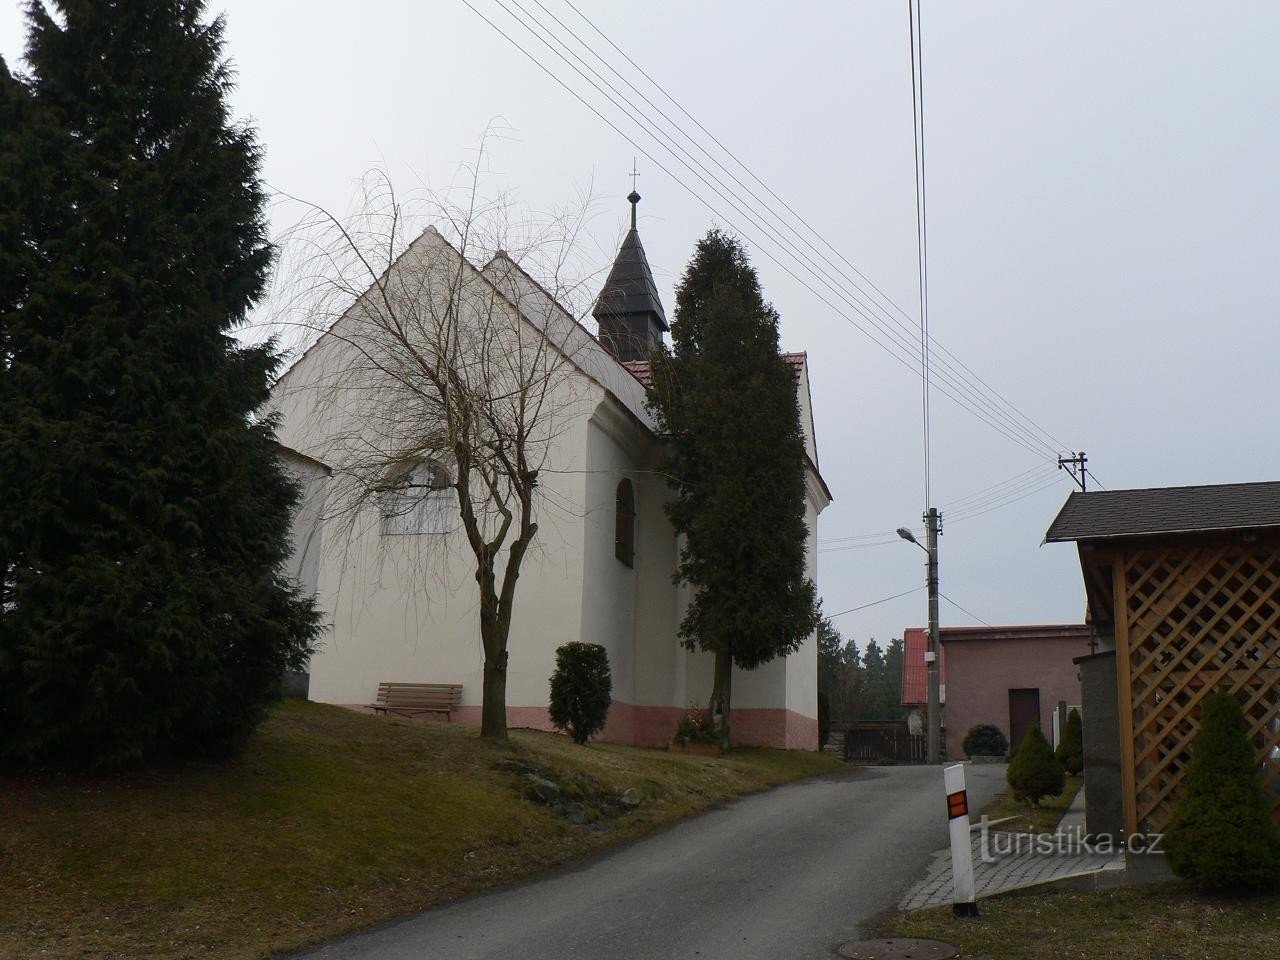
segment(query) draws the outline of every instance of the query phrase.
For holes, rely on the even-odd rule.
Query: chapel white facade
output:
[[[558,420],[539,479],[539,529],[519,579],[508,646],[507,707],[509,725],[548,729],[548,686],[557,647],[571,639],[599,643],[609,651],[614,698],[603,740],[656,747],[667,743],[686,708],[705,705],[712,687],[712,657],[684,649],[676,638],[688,591],[672,583],[677,557],[676,537],[662,509],[670,491],[659,472],[661,453],[653,419],[645,407],[648,353],[668,326],[635,225],[635,193],[631,194],[633,223],[594,310],[600,334],[591,336],[509,257],[500,253],[481,268],[470,264],[433,228],[423,233],[389,270],[461,270],[471,284],[484,285],[531,337],[547,337],[569,360],[560,390]],[[330,476],[341,473],[350,438],[360,434],[361,405],[324,401],[325,385],[353,359],[358,326],[345,315],[288,369],[273,389],[273,406],[282,417],[278,435],[288,466],[303,482],[304,500],[295,518],[293,573],[317,597],[328,627],[310,666],[308,694],[312,700],[356,707],[369,705],[382,681],[462,684],[462,705],[453,720],[479,723],[483,663],[473,556],[460,529],[450,489],[422,499],[417,507],[379,517],[376,506],[365,505],[363,522],[354,523],[333,500]],[[735,744],[818,749],[816,637],[810,637],[798,652],[751,671],[734,671],[732,729]],[[796,379],[807,453],[807,575],[816,580],[817,518],[832,499],[818,471],[806,356],[788,354]],[[438,465],[423,465],[419,479],[429,488]]]

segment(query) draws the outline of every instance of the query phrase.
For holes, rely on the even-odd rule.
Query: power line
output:
[[[1039,486],[1031,489],[1020,495],[995,504],[984,509],[949,518],[951,523],[963,522],[989,513],[1051,488],[1059,482],[1059,478],[1055,478]]]
[[[941,509],[948,510],[960,509],[963,505],[967,505],[972,501],[983,498],[992,493],[1002,488],[1013,485],[1036,474],[1048,475],[1050,473],[1057,474],[1057,467],[1042,462],[1027,470],[975,492],[948,502],[943,505]]]
[[[927,509],[931,504],[930,479],[930,424],[929,393],[930,373],[927,295],[928,284],[927,259],[927,226],[924,153],[923,64],[922,37],[916,37],[919,14],[915,0],[908,0],[912,85],[913,129],[913,151],[915,163],[916,222],[917,236],[919,317],[921,347],[924,502]]]
[[[851,613],[855,612],[915,593],[925,587],[921,585],[894,595],[886,597],[832,614],[824,616],[828,620]]]
[[[1044,474],[1033,475],[1017,483],[977,499],[970,501],[961,507],[952,510],[948,516],[955,519],[978,512],[989,506],[994,506],[1009,502],[1024,492],[1053,485],[1064,478],[1056,472],[1048,472]]]
[[[992,625],[963,607],[944,594],[940,592],[939,596],[954,607],[971,618],[988,627],[992,627]]]
[[[735,197],[725,193],[724,189],[730,189],[724,181],[694,157],[657,124],[647,121],[631,100],[615,86],[592,67],[565,42],[517,0],[494,0],[507,14],[614,106],[624,113],[661,147],[669,152],[674,148],[682,157],[674,153],[675,159],[679,162],[721,199],[741,215],[746,217],[756,228],[762,229],[772,242],[776,244],[802,268],[807,270],[830,290],[880,331],[894,340],[896,344],[910,351],[915,349],[909,340],[905,339],[901,333],[889,327],[878,318],[867,313],[866,306],[879,306],[873,302],[866,304],[851,298],[848,290],[839,286],[828,271],[814,265],[807,255],[799,255],[789,246],[789,242],[778,235],[774,226],[762,221],[753,208],[741,206]],[[964,394],[978,404],[986,404],[984,419],[990,420],[992,416],[1003,418],[1002,425],[1017,432],[1019,428],[1015,422],[1010,422],[997,405],[993,404],[962,377],[948,375],[947,381],[950,386]],[[614,129],[625,137],[652,161],[717,215],[733,225],[724,215],[694,191],[651,155],[619,130],[612,122],[605,120]],[[677,126],[677,131],[706,154],[709,159],[758,200],[759,196],[753,193],[721,163],[713,157],[685,131]],[[600,117],[606,119],[576,92],[570,88],[518,44],[514,44],[540,67]],[[811,249],[815,249],[793,227],[761,200],[764,210]],[[616,73],[611,66],[574,33],[565,29],[595,57]],[[824,298],[819,297],[865,334],[870,335],[867,331]],[[766,250],[761,250],[794,278],[803,283],[794,273]],[[528,21],[513,12],[507,2],[519,8]],[[872,299],[853,282],[852,287],[869,300]],[[816,251],[829,266],[838,270],[820,251]],[[577,64],[585,68],[597,80],[591,80]],[[1043,445],[1045,450],[1056,455],[1057,450],[1047,445]],[[893,349],[871,337],[879,345],[893,353]],[[564,52],[548,42],[547,37],[551,38]],[[1035,435],[1028,435],[1033,442],[1039,442]],[[572,57],[578,63],[572,63],[564,53]],[[651,100],[641,94],[646,103],[652,104]],[[960,400],[947,391],[942,391],[954,399]],[[670,122],[669,116],[654,106]],[[551,15],[562,27],[564,22]],[[816,293],[810,285],[804,284],[812,292]],[[894,321],[902,329],[908,329],[901,324]],[[620,102],[614,95],[621,98],[625,103]],[[537,31],[529,22],[537,25]],[[1032,448],[1033,453],[1043,455]],[[539,2],[540,8],[547,9]],[[847,275],[844,280],[849,283]]]
[[[818,554],[828,554],[891,545],[899,541],[896,537],[893,539],[888,539],[865,543],[848,544],[839,546],[823,547],[818,548]]]
[[[561,38],[539,21],[525,7],[520,7],[521,11],[581,63],[589,68],[594,75],[607,85],[612,92],[627,101],[625,105],[588,77],[545,39],[538,31],[499,0],[499,4],[506,13],[569,66],[616,107],[626,113],[632,120],[636,121],[645,134],[651,138],[661,147],[671,152],[663,142],[663,138],[696,164],[699,169],[677,156],[677,160],[720,197],[749,219],[755,225],[764,230],[771,240],[780,247],[785,254],[797,262],[799,266],[814,275],[815,279],[833,292],[865,320],[873,325],[880,334],[890,338],[893,345],[885,342],[822,295],[812,285],[798,277],[794,271],[765,248],[761,247],[761,251],[793,278],[831,308],[835,312],[900,362],[912,369],[911,364],[903,358],[899,350],[905,348],[909,357],[919,348],[911,347],[901,336],[876,317],[869,315],[864,304],[851,298],[848,290],[840,287],[832,278],[829,273],[814,265],[806,256],[798,255],[769,225],[762,222],[749,211],[745,210],[718,188],[717,184],[724,187],[724,182],[682,148],[664,131],[651,129],[649,125],[639,119],[635,106],[611,84],[607,83],[599,73],[587,65]],[[1034,425],[1033,421],[1016,411],[1008,401],[998,395],[999,403],[993,401],[990,397],[974,386],[974,380],[986,383],[970,372],[971,379],[961,374],[953,367],[949,367],[947,376],[940,382],[933,384],[941,392],[1009,439],[1020,444],[1039,457],[1044,455],[1044,451],[1051,450],[1056,453],[1056,449],[1020,425],[1014,417],[1015,416]],[[738,229],[725,215],[697,191],[675,174],[632,137],[623,131],[611,120],[504,30],[467,0],[462,0],[467,6],[539,68],[554,80],[612,129],[635,147],[642,154],[716,215]],[[771,215],[785,227],[798,236],[798,232],[786,222],[785,218],[770,209]],[[680,130],[681,134],[705,153],[707,152],[687,132]],[[868,301],[883,312],[882,308],[864,291],[859,290]],[[902,311],[876,288],[883,298],[892,305],[901,313]],[[609,65],[595,51],[591,50],[592,55]],[[711,158],[716,165],[728,172],[724,165]],[[855,289],[859,289],[856,283],[845,278],[846,282],[850,283]],[[1042,435],[1051,437],[1041,428],[1035,427]],[[666,91],[662,90],[663,94],[679,105]],[[620,49],[606,37],[606,41],[616,49]],[[586,44],[579,36],[572,34],[581,43]],[[989,393],[995,394],[987,384],[986,389]],[[642,74],[653,83],[652,79],[641,70]],[[748,170],[748,174],[758,181],[757,177]],[[689,115],[683,107],[679,107],[684,114]],[[731,176],[737,183],[741,182],[729,172]],[[956,365],[963,368],[963,364],[957,360]],[[604,34],[592,24],[597,33]],[[581,17],[581,12],[570,5]],[[563,25],[563,21],[555,18],[557,22]],[[1005,409],[1012,410],[1013,414],[1007,413]],[[628,56],[627,61],[635,65]],[[716,182],[707,179],[711,176]],[[810,226],[809,231],[816,233]],[[646,102],[653,103],[647,97]],[[629,86],[636,88],[627,81]],[[699,123],[699,128],[705,130]],[[899,327],[905,326],[899,323]]]
[[[756,183],[775,200],[813,236],[847,266],[890,307],[909,323],[913,322],[909,315],[836,247],[813,227],[809,222],[750,169],[747,164],[709,130],[658,82],[569,0],[564,3],[668,101],[672,104]],[[952,361],[980,384],[1008,410],[1050,441],[1052,446],[1058,450],[1065,450],[1069,446],[1055,437],[1012,405],[1009,401],[930,335],[929,343],[939,352]],[[739,183],[737,178],[682,129],[682,134]],[[605,63],[617,76],[622,76],[592,49],[592,54]],[[636,88],[623,78],[632,89]],[[653,104],[646,96],[646,103]],[[534,0],[542,7],[540,0]]]
[[[944,504],[943,508],[951,519],[966,519],[965,514],[971,511],[975,512],[993,504],[998,508],[1004,499],[1017,495],[1033,486],[1042,487],[1053,485],[1044,481],[1051,480],[1055,482],[1060,478],[1059,472],[1052,464],[1040,463],[1025,471]],[[895,530],[818,539],[818,553],[832,553],[852,549],[881,546],[897,542],[900,538]],[[923,534],[920,530],[913,530],[919,536]]]

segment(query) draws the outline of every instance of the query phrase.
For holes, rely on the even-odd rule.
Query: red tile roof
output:
[[[649,361],[632,361],[620,363],[647,389],[651,389],[653,385],[653,378]],[[779,355],[791,366],[797,384],[799,383],[801,374],[806,362],[807,352],[792,352]]]
[[[905,706],[924,705],[928,700],[928,673],[925,656],[928,646],[928,631],[924,628],[907,628],[904,632],[904,646],[902,692],[901,703]],[[945,688],[946,676],[946,665],[945,648],[940,653],[940,684]]]

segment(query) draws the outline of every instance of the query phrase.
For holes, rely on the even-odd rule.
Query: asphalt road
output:
[[[799,783],[747,798],[682,823],[635,844],[502,890],[469,898],[333,942],[300,956],[313,960],[644,960],[831,960],[834,946],[860,935],[859,926],[894,904],[927,867],[931,853],[948,844],[941,767],[880,767]],[[1003,783],[1003,766],[967,767],[971,808],[980,807]]]

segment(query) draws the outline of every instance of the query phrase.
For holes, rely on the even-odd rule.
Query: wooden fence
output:
[[[924,734],[910,734],[906,721],[858,722],[843,725],[844,749],[844,759],[849,762],[862,763],[894,762],[908,764],[925,763],[927,753],[927,742]]]

